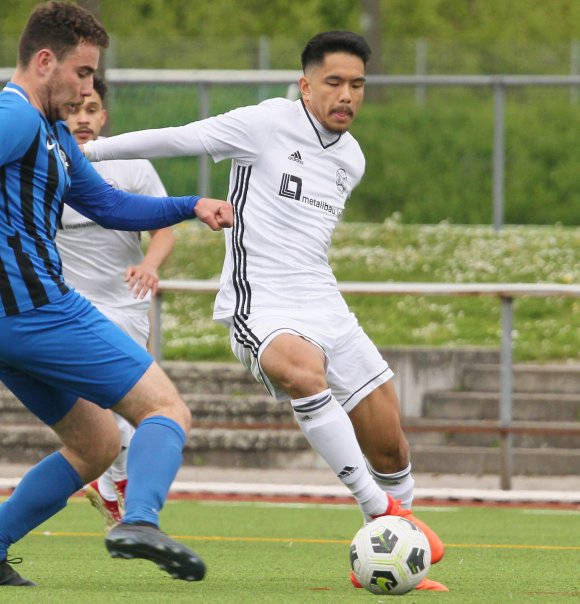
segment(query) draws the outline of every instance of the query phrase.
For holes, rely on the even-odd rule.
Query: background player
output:
[[[297,421],[305,437],[354,495],[366,520],[386,514],[403,515],[419,525],[429,537],[433,563],[441,560],[445,548],[435,533],[410,513],[414,487],[411,471],[409,446],[401,427],[399,402],[391,381],[393,373],[347,307],[328,262],[328,250],[335,227],[352,192],[364,174],[365,160],[359,145],[348,131],[361,105],[364,93],[365,67],[371,52],[364,38],[352,32],[323,32],[309,41],[302,53],[303,76],[299,82],[302,100],[273,99],[181,127],[132,133],[84,145],[90,159],[211,154],[215,161],[232,159],[229,196],[235,211],[236,223],[226,239],[226,257],[213,317],[229,326],[233,352],[276,399],[290,401]],[[442,584],[425,579],[418,588],[447,592]]]
[[[159,279],[158,270],[170,254],[176,242],[172,227],[150,231],[150,240],[145,257],[142,252],[140,233],[105,229],[65,204],[57,233],[56,242],[62,261],[65,281],[94,304],[103,313],[146,349],[149,335],[148,313],[151,293],[155,296]],[[87,485],[85,492],[92,504],[103,516],[106,526],[111,527],[121,521],[127,478],[127,452],[134,429],[122,416],[114,413],[121,439],[121,451],[111,466],[99,479]],[[107,182],[116,188],[129,192],[164,197],[167,193],[155,169],[147,160],[97,162],[94,167]],[[91,95],[86,97],[83,104],[74,108],[66,122],[78,143],[84,143],[97,138],[107,119],[105,101],[108,91],[104,81],[95,75]]]
[[[0,379],[35,414],[55,431],[64,446],[28,471],[10,497],[0,505],[0,586],[29,586],[35,583],[18,575],[8,560],[8,550],[13,544],[64,507],[71,495],[104,472],[120,451],[118,431],[109,407],[138,427],[129,448],[128,468],[129,480],[124,521],[107,535],[105,542],[111,556],[149,559],[178,579],[202,580],[206,566],[195,553],[158,530],[159,514],[182,460],[182,452],[192,415],[167,376],[146,351],[65,283],[54,238],[64,201],[93,220],[113,229],[145,230],[165,227],[195,215],[216,230],[232,224],[231,204],[197,197],[157,198],[118,191],[106,183],[83,156],[63,120],[90,95],[101,48],[108,45],[108,34],[89,12],[76,5],[54,1],[38,7],[30,16],[20,38],[16,71],[0,95],[0,345]]]

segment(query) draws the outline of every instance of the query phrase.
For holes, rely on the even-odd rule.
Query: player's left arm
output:
[[[116,189],[103,180],[75,144],[67,149],[71,163],[71,187],[65,199],[66,203],[82,214],[106,228],[118,230],[137,231],[157,229],[173,225],[188,219],[197,218],[208,225],[213,231],[233,226],[233,209],[231,204],[221,200],[191,196],[162,198],[128,193]]]

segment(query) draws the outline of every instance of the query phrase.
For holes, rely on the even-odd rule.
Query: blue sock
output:
[[[83,487],[83,483],[78,473],[60,452],[55,452],[44,459],[26,473],[10,497],[0,505],[0,561],[6,559],[8,548],[36,527],[65,507],[69,497]]]
[[[124,523],[133,524],[140,522],[147,522],[158,526],[159,513],[163,506],[172,483],[182,462],[182,451],[186,441],[186,434],[179,424],[167,417],[155,416],[146,419],[138,426],[129,446],[127,465],[128,480],[126,494]]]

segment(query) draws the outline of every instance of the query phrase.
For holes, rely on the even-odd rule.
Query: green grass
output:
[[[352,588],[348,580],[348,544],[361,523],[360,514],[355,506],[310,506],[201,502],[171,500],[162,513],[162,528],[197,551],[205,560],[209,569],[206,579],[199,584],[172,580],[149,562],[110,559],[103,547],[100,520],[86,501],[75,498],[69,507],[11,548],[11,555],[23,557],[22,574],[38,582],[39,586],[33,589],[3,588],[1,598],[2,603],[81,603],[108,604],[120,602],[159,603],[171,602],[238,603],[382,602],[386,600]],[[461,507],[435,508],[418,508],[418,514],[438,531],[448,545],[445,559],[432,569],[429,576],[448,585],[450,594],[411,593],[405,596],[405,602],[424,602],[440,597],[448,604],[515,602],[570,602],[579,600],[578,569],[580,565],[580,549],[577,538],[580,527],[580,512]]]
[[[566,227],[508,227],[498,233],[488,226],[426,225],[404,225],[396,215],[381,224],[342,223],[336,230],[329,258],[340,281],[446,282],[457,283],[471,282],[578,283],[580,278],[580,230]],[[494,298],[371,296],[349,296],[347,301],[374,342],[381,347],[399,346],[498,347],[500,340],[500,302]],[[576,298],[521,298],[516,300],[514,326],[515,357],[517,361],[580,361],[580,301]],[[164,358],[188,360],[232,360],[226,329],[211,320],[213,295],[166,294],[164,298]],[[165,279],[219,279],[223,257],[223,237],[196,223],[177,226],[178,245],[161,273]]]

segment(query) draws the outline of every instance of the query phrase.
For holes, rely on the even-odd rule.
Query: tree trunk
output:
[[[98,21],[102,23],[101,14],[101,0],[77,0],[77,4],[82,7],[89,11]],[[101,48],[101,55],[99,65],[97,70],[97,74],[101,79],[105,80],[105,63],[106,65],[105,56],[106,50]]]
[[[367,68],[367,74],[383,74],[382,45],[382,25],[380,0],[362,0],[361,23],[361,29],[371,48],[372,52]],[[365,93],[367,99],[377,101],[383,99],[383,92],[381,88],[375,87],[372,88],[368,87]]]

